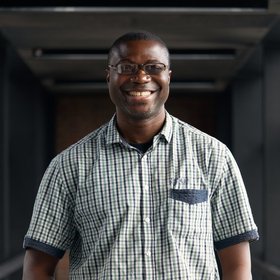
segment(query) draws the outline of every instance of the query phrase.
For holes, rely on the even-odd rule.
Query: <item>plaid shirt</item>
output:
[[[143,154],[123,140],[115,127],[115,117],[108,123],[73,145],[53,159],[42,180],[38,193],[30,226],[24,241],[24,247],[31,247],[61,258],[66,250],[70,248],[70,271],[71,279],[180,279],[203,280],[219,279],[214,250],[219,249],[247,240],[251,241],[258,238],[257,228],[254,223],[245,188],[239,170],[229,150],[219,141],[166,113],[166,122],[161,132],[155,136],[151,147]]]

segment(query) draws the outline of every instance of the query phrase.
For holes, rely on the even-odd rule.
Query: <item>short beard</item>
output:
[[[150,110],[143,112],[139,112],[131,111],[127,110],[128,116],[132,121],[142,121],[150,119],[153,117],[155,117],[160,114],[161,110],[151,110],[150,108]],[[155,109],[154,107],[153,109]]]

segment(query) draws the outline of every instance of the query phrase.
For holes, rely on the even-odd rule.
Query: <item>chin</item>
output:
[[[157,114],[154,114],[154,113],[150,111],[142,112],[137,112],[133,111],[135,112],[129,112],[129,118],[135,120],[144,120],[149,119]]]

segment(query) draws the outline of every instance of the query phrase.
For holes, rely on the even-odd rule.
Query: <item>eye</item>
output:
[[[133,64],[126,63],[122,63],[117,66],[118,68],[118,72],[122,74],[128,74],[133,73],[134,69],[135,69],[135,65]]]
[[[161,63],[155,63],[151,64],[146,64],[145,67],[145,71],[146,71],[151,74],[158,74],[165,70],[165,65]]]

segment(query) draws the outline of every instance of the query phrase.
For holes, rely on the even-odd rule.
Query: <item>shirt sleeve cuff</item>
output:
[[[257,231],[258,230],[251,230],[251,231],[244,233],[222,240],[215,242],[214,243],[216,249],[219,250],[223,249],[230,246],[235,245],[244,241],[248,241],[251,242],[259,239],[259,235]]]
[[[23,248],[27,249],[28,248],[32,248],[41,251],[50,255],[58,258],[62,258],[65,252],[65,251],[52,246],[46,244],[36,240],[27,237],[24,238]]]

